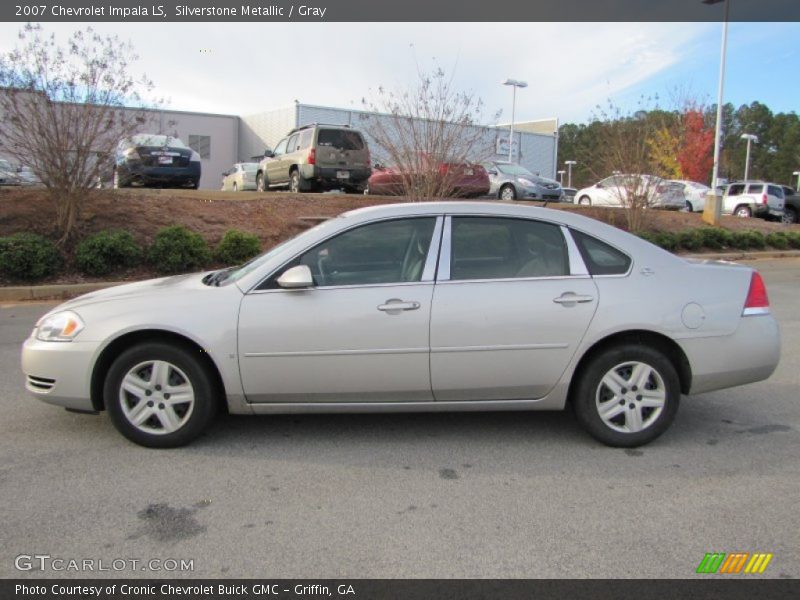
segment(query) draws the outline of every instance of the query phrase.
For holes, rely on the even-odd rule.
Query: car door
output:
[[[378,221],[350,229],[318,244],[289,262],[255,290],[245,295],[240,309],[239,338],[240,372],[245,393],[249,402],[344,402],[431,401],[429,354],[429,327],[436,258],[443,218],[432,216]],[[276,285],[281,272],[298,265],[307,265],[313,274],[315,286],[307,289],[285,290]]]
[[[453,216],[446,219],[431,318],[431,379],[435,401],[505,400],[542,398],[554,387],[569,363],[598,306],[598,292],[571,240],[560,226],[537,220],[501,217]]]
[[[282,163],[285,157],[288,140],[287,137],[278,143],[273,152],[273,156],[268,158],[266,164],[267,178],[270,185],[288,183],[288,167],[284,170]]]
[[[622,193],[621,180],[618,176],[612,176],[600,181],[596,187],[596,192],[593,196],[592,201],[593,205],[602,206],[621,206],[620,195]]]

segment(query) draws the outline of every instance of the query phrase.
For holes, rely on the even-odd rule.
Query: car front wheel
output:
[[[215,382],[194,352],[179,346],[153,342],[140,344],[125,351],[114,361],[106,377],[104,388],[105,405],[116,429],[130,440],[145,447],[162,448],[182,446],[196,438],[207,428],[216,412],[217,403]]]
[[[515,189],[513,185],[506,185],[501,188],[500,193],[500,199],[507,201],[515,200],[517,198],[517,194]]]
[[[594,437],[605,444],[616,447],[634,447],[646,444],[657,438],[669,427],[677,412],[680,398],[680,382],[674,366],[662,353],[647,346],[635,344],[627,344],[614,347],[592,358],[581,372],[572,400],[576,414],[583,427]]]

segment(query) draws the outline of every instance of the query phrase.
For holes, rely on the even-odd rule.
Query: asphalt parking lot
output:
[[[775,554],[763,577],[800,577],[800,401],[800,317],[797,306],[800,283],[800,258],[753,262],[764,276],[783,337],[782,363],[769,381],[721,392],[685,398],[672,429],[651,445],[636,450],[606,449],[581,431],[570,413],[528,413],[225,417],[207,435],[186,449],[152,451],[129,443],[114,430],[106,416],[75,415],[29,398],[23,388],[18,351],[36,319],[52,306],[38,303],[0,306],[0,577],[83,576],[147,576],[333,578],[591,577],[691,578],[706,552],[767,552]],[[175,572],[130,570],[95,572],[16,570],[15,556],[38,554],[69,560],[193,560],[193,571]]]

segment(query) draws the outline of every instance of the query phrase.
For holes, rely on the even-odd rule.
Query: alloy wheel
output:
[[[172,363],[161,360],[152,360],[137,364],[127,372],[121,383],[119,391],[119,402],[125,417],[134,427],[146,433],[160,435],[172,433],[184,426],[191,416],[195,403],[195,393],[189,379],[184,372]]]
[[[662,377],[656,369],[646,363],[634,361],[617,364],[605,374],[598,385],[595,396],[595,405],[599,415],[605,425],[611,429],[623,433],[634,433],[645,430],[655,422],[663,410],[666,403],[667,393],[666,386]]]

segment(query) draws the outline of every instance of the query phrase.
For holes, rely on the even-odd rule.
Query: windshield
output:
[[[134,145],[139,146],[165,146],[183,148],[188,148],[179,138],[165,135],[147,134],[140,134],[132,137],[131,140]]]
[[[360,134],[356,131],[340,129],[319,129],[317,142],[319,146],[328,146],[345,150],[360,150],[364,148],[364,143]]]
[[[504,174],[515,176],[526,177],[530,178],[535,177],[530,171],[519,165],[513,164],[496,164],[497,169]]]
[[[5,170],[12,170],[12,168],[10,162],[6,160],[2,159],[0,159],[0,169]]]

